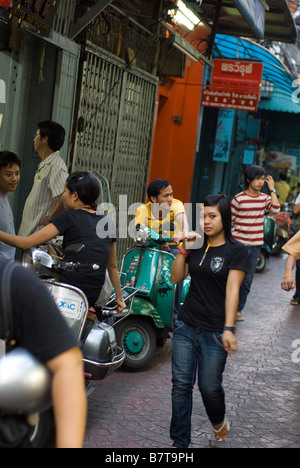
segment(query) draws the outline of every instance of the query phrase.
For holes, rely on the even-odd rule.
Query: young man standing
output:
[[[237,321],[241,321],[245,320],[242,311],[246,305],[247,297],[250,291],[253,279],[256,269],[260,246],[264,243],[264,218],[266,209],[271,214],[279,213],[280,208],[275,189],[275,182],[271,176],[266,176],[265,170],[258,166],[250,166],[245,171],[244,178],[245,190],[235,196],[231,203],[232,213],[233,237],[247,246],[249,258],[248,271],[241,287],[237,317]],[[272,196],[261,193],[261,190],[265,182]]]
[[[31,191],[25,203],[21,225],[19,231],[19,235],[26,237],[35,232],[40,226],[48,223],[51,218],[63,211],[61,196],[64,191],[64,185],[68,175],[68,171],[65,163],[59,155],[59,151],[64,144],[65,136],[65,129],[60,125],[51,121],[46,121],[38,124],[38,128],[34,138],[34,148],[39,155],[42,161],[39,165],[34,178],[34,183]]]
[[[0,230],[10,234],[15,234],[14,219],[12,211],[7,196],[8,192],[14,192],[17,188],[20,178],[20,172],[21,162],[17,155],[8,151],[2,151],[0,154]],[[14,260],[15,256],[15,248],[0,242],[0,256],[1,256],[9,260]]]

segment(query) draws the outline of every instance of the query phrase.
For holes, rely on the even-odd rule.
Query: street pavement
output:
[[[227,415],[231,425],[231,432],[224,442],[215,443],[211,427],[204,410],[197,386],[194,390],[194,405],[192,421],[192,448],[300,448],[300,307],[291,306],[290,301],[293,294],[281,290],[280,285],[284,270],[285,257],[271,257],[268,269],[264,272],[255,276],[251,292],[245,309],[246,321],[238,324],[236,334],[239,344],[239,351],[233,356],[228,358],[224,379],[224,386],[226,395]],[[88,421],[84,447],[113,449],[124,448],[169,449],[171,442],[169,435],[169,428],[171,413],[171,340],[169,339],[163,348],[158,348],[153,361],[146,369],[136,372],[116,371],[105,380],[94,384],[95,390],[89,397]]]

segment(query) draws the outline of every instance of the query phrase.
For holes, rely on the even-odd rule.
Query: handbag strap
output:
[[[7,348],[16,344],[15,340],[13,338],[14,330],[12,310],[12,304],[11,283],[11,279],[13,271],[17,265],[11,261],[5,265],[2,272],[1,285],[1,304],[3,313],[5,334],[4,335],[4,341],[6,344]]]

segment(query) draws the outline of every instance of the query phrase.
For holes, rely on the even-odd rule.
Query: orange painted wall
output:
[[[157,114],[149,176],[149,183],[156,178],[163,178],[169,180],[174,190],[174,196],[179,199],[184,203],[189,202],[192,187],[198,130],[201,88],[203,72],[203,64],[195,62],[187,57],[185,78],[179,79],[167,78],[167,84],[159,87],[157,102]],[[181,119],[180,123],[175,121],[177,115]]]

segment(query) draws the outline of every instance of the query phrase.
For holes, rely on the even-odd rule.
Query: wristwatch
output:
[[[276,190],[274,190],[276,189],[270,190],[271,194],[272,192],[276,194]]]
[[[233,333],[234,335],[236,330],[236,329],[237,328],[233,327],[224,326],[224,330],[223,328],[224,331],[229,331]]]

